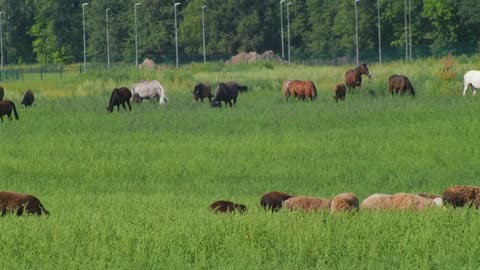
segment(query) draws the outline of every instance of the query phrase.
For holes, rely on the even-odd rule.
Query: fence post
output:
[[[40,79],[43,80],[43,66],[41,66],[40,69]]]
[[[63,80],[63,66],[61,66],[60,69],[60,79]]]

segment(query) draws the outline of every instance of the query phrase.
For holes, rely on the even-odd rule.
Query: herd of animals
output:
[[[374,194],[369,196],[360,204],[357,196],[353,193],[342,193],[337,195],[332,198],[323,198],[303,196],[296,196],[281,192],[275,191],[265,193],[260,200],[260,206],[275,213],[282,208],[293,211],[313,212],[322,211],[329,211],[332,213],[344,211],[354,211],[360,209],[366,211],[377,210],[405,210],[420,211],[428,208],[439,207],[446,205],[450,205],[455,208],[460,207],[471,207],[480,208],[480,187],[474,186],[453,186],[446,189],[441,196],[424,193],[415,194],[411,193],[381,194]],[[220,200],[210,204],[209,208],[216,213],[231,213],[235,212],[242,213],[247,211],[247,206],[229,201],[224,200]]]

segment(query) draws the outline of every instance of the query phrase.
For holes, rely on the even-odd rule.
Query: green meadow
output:
[[[15,101],[21,119],[1,122],[0,189],[36,195],[51,213],[49,217],[19,217],[8,215],[0,219],[0,269],[360,269],[477,269],[480,265],[480,212],[473,209],[455,209],[447,207],[417,212],[298,213],[283,210],[273,214],[262,209],[258,203],[263,193],[276,190],[298,195],[330,197],[343,192],[355,192],[361,201],[372,193],[421,192],[440,194],[449,186],[459,184],[480,185],[480,101],[469,92],[462,98],[464,71],[480,68],[478,56],[473,58],[457,57],[454,71],[458,74],[447,80],[440,79],[442,60],[430,59],[370,66],[373,79],[364,78],[362,89],[347,96],[346,101],[335,103],[332,92],[336,84],[342,82],[347,66],[335,67],[264,64],[228,66],[219,63],[190,65],[177,70],[141,71],[130,69],[86,73],[46,74],[41,81],[39,74],[25,74],[23,80],[1,82],[6,90],[5,98]],[[157,78],[167,91],[169,102],[164,106],[147,101],[127,112],[122,109],[109,114],[105,111],[112,88]],[[249,92],[240,94],[236,108],[212,109],[208,103],[193,103],[191,93],[195,84],[200,81],[213,83],[234,80],[249,87]],[[320,92],[315,102],[285,101],[281,93],[281,82],[286,79],[312,79]],[[417,91],[417,97],[387,95],[388,77],[393,74],[408,75]],[[215,215],[207,206],[217,200],[229,200],[247,205],[248,213]],[[32,89],[36,95],[35,105],[27,110],[19,106],[24,89]]]

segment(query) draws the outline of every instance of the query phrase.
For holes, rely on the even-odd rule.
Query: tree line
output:
[[[211,57],[219,55],[230,56],[243,51],[258,51],[274,50],[277,54],[281,54],[281,16],[283,17],[284,45],[287,51],[287,27],[289,21],[292,56],[325,57],[339,57],[355,53],[355,2],[358,10],[358,40],[361,53],[378,49],[378,21],[381,27],[381,43],[383,48],[395,48],[401,51],[405,46],[405,34],[410,35],[415,57],[417,48],[426,49],[430,55],[441,55],[451,51],[459,50],[457,44],[466,44],[475,50],[479,47],[480,29],[480,7],[477,0],[286,0],[282,4],[277,0],[181,0],[177,7],[178,21],[178,46],[181,55],[199,56],[203,54],[202,9],[204,5],[206,43],[206,53]],[[70,63],[83,61],[83,30],[82,3],[89,1],[85,7],[86,51],[89,61],[106,62],[107,48],[106,21],[106,9],[109,9],[109,43],[111,61],[133,61],[135,54],[134,4],[138,1],[137,15],[138,51],[141,58],[150,57],[160,62],[175,57],[174,1],[144,0],[133,1],[125,0],[0,0],[3,51],[5,63]],[[411,30],[405,31],[405,10],[411,13]],[[377,1],[380,5],[380,20],[378,20]]]

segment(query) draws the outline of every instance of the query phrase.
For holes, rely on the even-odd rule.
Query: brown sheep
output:
[[[237,211],[241,213],[246,211],[247,209],[246,205],[238,204],[228,201],[221,200],[213,203],[208,207],[216,213],[228,213],[232,212]]]
[[[421,210],[430,207],[438,206],[442,204],[441,200],[425,198],[415,194],[403,193],[397,193],[393,195],[381,194],[374,194],[363,201],[361,209],[393,209],[406,210],[404,209]]]
[[[337,103],[338,101],[339,100],[343,101],[345,100],[347,88],[346,88],[345,84],[337,84],[334,92],[335,96],[332,98],[334,98]]]
[[[273,212],[278,211],[282,206],[283,201],[284,201],[293,197],[295,196],[285,193],[276,191],[272,191],[272,192],[265,193],[261,198],[260,203],[260,205],[264,208]]]
[[[341,193],[334,197],[332,201],[330,209],[332,213],[334,213],[340,211],[345,211],[358,210],[359,206],[359,201],[355,194],[353,193]]]
[[[452,186],[443,192],[442,198],[445,203],[453,205],[455,207],[463,207],[466,205],[472,206],[473,204],[476,208],[480,208],[480,187],[472,186]]]
[[[7,214],[7,212],[16,212],[16,215],[19,216],[23,215],[24,211],[28,214],[35,214],[39,216],[42,214],[42,210],[47,215],[49,215],[49,211],[44,208],[39,199],[31,195],[22,194],[18,193],[10,192],[0,192],[0,203],[1,215],[3,216]]]
[[[284,201],[283,203],[283,207],[287,209],[294,210],[303,210],[304,212],[308,212],[322,210],[326,210],[330,209],[331,204],[333,200],[326,198],[321,198],[301,196],[296,196],[298,197],[293,197]]]

